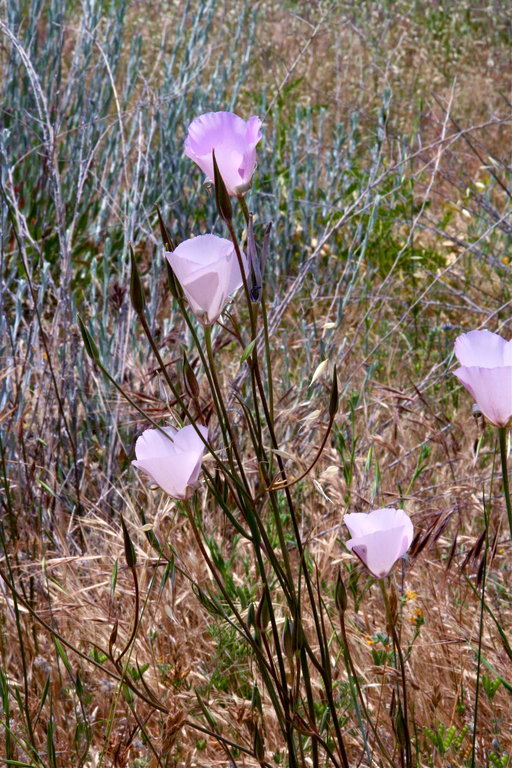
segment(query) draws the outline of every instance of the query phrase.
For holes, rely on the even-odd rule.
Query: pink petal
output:
[[[210,325],[214,323],[222,312],[227,295],[225,295],[220,284],[220,276],[218,272],[210,271],[195,277],[190,278],[185,281],[180,281],[185,294],[193,311],[205,325]]]
[[[173,448],[173,441],[175,440],[176,430],[171,427],[165,427],[161,429],[172,438],[170,439],[166,438],[158,429],[149,429],[144,431],[139,437],[136,442],[135,451],[137,459],[145,459],[161,455],[172,452]]]
[[[459,367],[454,373],[470,393],[487,419],[496,426],[505,427],[509,425],[512,419],[512,365],[494,368],[469,366]]]
[[[165,432],[173,435],[173,443],[169,440],[156,429],[147,430],[137,439],[135,448],[136,460],[131,463],[146,473],[167,493],[174,498],[183,499],[189,495],[191,487],[197,482],[201,468],[201,464],[205,449],[205,445],[191,424],[177,431],[170,427],[164,428]],[[208,432],[206,427],[198,426],[199,431],[207,440]]]
[[[217,320],[231,294],[243,284],[240,270],[233,244],[229,240],[210,234],[185,240],[172,252],[164,252],[182,288],[192,309],[203,323],[210,325]],[[246,265],[246,256],[242,254],[244,265]]]
[[[143,470],[168,494],[174,498],[179,499],[184,499],[187,495],[187,488],[197,480],[197,476],[192,480],[192,476],[197,467],[198,457],[195,452],[181,452],[179,458],[166,456],[134,461],[133,465]]]
[[[255,116],[246,122],[237,115],[227,112],[213,112],[203,114],[194,120],[189,127],[184,147],[185,154],[197,164],[210,180],[214,179],[212,150],[215,150],[216,160],[222,177],[230,194],[241,194],[249,187],[256,163],[256,145],[261,138],[261,120]]]
[[[403,527],[406,533],[410,545],[413,538],[413,526],[410,518],[404,510],[393,508],[382,508],[371,511],[369,514],[361,513],[349,513],[344,516],[344,522],[349,530],[352,537],[359,537],[376,532]]]
[[[456,339],[454,348],[455,354],[460,364],[465,367],[474,366],[485,368],[492,368],[507,365],[512,365],[512,341],[508,342],[499,335],[486,330],[475,330],[460,336]]]
[[[206,449],[203,442],[197,433],[196,429],[192,425],[188,425],[178,431],[179,447],[183,450],[202,452]],[[198,430],[206,441],[208,438],[208,428],[201,425],[196,425]]]
[[[391,570],[397,559],[405,553],[402,545],[408,539],[403,527],[374,532],[361,537],[353,538],[346,542],[346,546],[351,550],[355,550],[370,571],[378,578],[386,576]]]
[[[204,234],[183,241],[171,252],[166,252],[166,255],[172,253],[175,263],[182,263],[187,266],[185,276],[189,276],[194,264],[201,268],[209,265],[218,263],[219,260],[227,258],[234,250],[233,243],[229,240],[213,234]]]

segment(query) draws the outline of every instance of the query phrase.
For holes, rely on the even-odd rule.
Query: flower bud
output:
[[[189,363],[185,350],[183,350],[183,373],[185,386],[189,395],[195,400],[197,400],[199,396],[199,385],[197,379],[193,370]]]
[[[261,295],[262,277],[261,268],[254,234],[252,213],[249,217],[247,233],[247,256],[249,267],[249,284],[250,298],[253,303],[258,303]]]
[[[329,408],[329,416],[333,419],[337,412],[338,408],[339,397],[338,392],[337,371],[336,366],[334,366],[333,375],[331,393]]]
[[[175,248],[174,242],[169,234],[162,217],[158,206],[156,206],[162,240],[165,250],[172,252]]]
[[[130,296],[133,307],[138,316],[143,313],[145,305],[145,296],[135,258],[135,255],[131,246],[130,247],[131,275],[130,276]]]
[[[257,709],[261,716],[263,715],[262,706],[261,696],[258,687],[256,683],[254,683],[252,691],[251,704],[251,709],[253,710]]]
[[[265,631],[266,627],[267,627],[270,620],[270,610],[268,602],[268,596],[267,589],[265,588],[257,609],[256,616],[256,627],[261,631]]]
[[[125,557],[126,562],[129,568],[133,569],[136,564],[136,557],[135,550],[131,541],[128,530],[125,523],[122,514],[120,518],[123,534]]]
[[[346,609],[348,604],[347,593],[341,575],[341,571],[339,571],[338,574],[335,592],[335,601],[336,607],[339,613],[342,614],[344,613]]]
[[[259,725],[256,723],[254,726],[253,751],[256,758],[261,761],[265,759],[265,752],[264,741]]]
[[[294,655],[293,644],[293,624],[287,616],[285,619],[282,635],[282,644],[284,651],[286,657],[289,663],[292,663]]]
[[[82,337],[83,342],[88,355],[93,361],[97,361],[99,358],[99,352],[97,347],[93,339],[79,314],[78,316],[78,321],[79,327]]]
[[[233,213],[230,197],[225,184],[218,167],[215,155],[215,151],[213,148],[212,153],[212,158],[214,174],[215,196],[217,211],[223,220],[228,223],[231,221]]]
[[[247,625],[251,628],[255,628],[256,626],[256,614],[255,605],[252,601],[248,606],[247,617]]]

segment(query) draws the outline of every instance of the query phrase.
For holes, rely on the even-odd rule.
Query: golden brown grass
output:
[[[411,710],[421,755],[417,765],[464,765],[470,749],[476,686],[480,603],[478,597],[483,551],[476,547],[483,530],[483,496],[491,515],[486,599],[506,633],[512,625],[510,586],[511,551],[491,430],[472,418],[469,396],[460,393],[457,409],[446,361],[458,329],[506,326],[509,310],[508,289],[489,265],[472,265],[471,282],[467,280],[469,255],[460,243],[441,245],[438,233],[426,229],[416,236],[448,252],[447,268],[419,274],[417,285],[401,270],[359,283],[339,327],[329,328],[339,295],[315,296],[315,280],[307,279],[292,307],[287,308],[276,337],[275,374],[279,431],[292,475],[307,465],[323,434],[329,383],[324,379],[307,395],[307,385],[321,360],[320,343],[328,336],[330,346],[342,350],[337,361],[343,395],[335,430],[357,439],[351,487],[344,481],[340,454],[331,443],[301,490],[301,524],[316,565],[325,603],[332,609],[337,568],[351,564],[360,574],[360,587],[369,578],[343,549],[342,514],[348,509],[358,511],[394,503],[403,495],[419,536],[410,564],[396,569],[396,590],[404,595],[400,628],[404,647],[419,628],[407,666]],[[37,388],[23,393],[24,407],[17,426],[20,438],[19,467],[10,467],[13,504],[18,511],[10,554],[14,579],[25,591],[17,607],[4,583],[1,613],[1,664],[10,684],[23,693],[25,666],[35,742],[44,754],[48,721],[53,717],[58,766],[73,768],[74,730],[82,715],[70,673],[56,651],[48,626],[85,655],[67,651],[73,675],[79,673],[92,734],[85,766],[158,767],[157,753],[169,752],[169,766],[226,766],[226,757],[216,740],[193,728],[202,715],[193,689],[198,688],[223,732],[251,748],[253,715],[245,692],[257,675],[245,653],[200,605],[186,575],[205,589],[213,585],[190,527],[176,505],[150,490],[128,469],[114,488],[108,487],[105,445],[87,446],[82,487],[82,509],[72,519],[59,498],[41,497],[30,486],[51,476],[56,434],[38,442],[50,398],[47,362],[42,351],[34,364],[41,367]],[[354,23],[349,6],[305,4],[297,9],[269,2],[257,31],[257,51],[242,102],[251,111],[252,91],[264,81],[273,100],[282,85],[303,78],[282,104],[284,114],[296,102],[330,105],[333,123],[360,107],[366,126],[372,122],[384,85],[395,92],[389,131],[409,133],[414,128],[426,146],[439,140],[455,74],[452,114],[466,127],[507,113],[503,97],[507,50],[501,38],[486,26],[485,48],[475,32],[471,48],[459,49],[448,59],[443,44],[422,33],[421,18],[398,13],[392,26],[382,28],[378,8]],[[351,650],[371,712],[390,751],[395,741],[389,710],[395,671],[388,665],[376,665],[371,651],[384,649],[375,636],[387,630],[380,595],[375,586],[366,594],[357,612],[350,597],[347,620]],[[133,585],[124,558],[118,511],[122,512],[136,547],[143,611],[130,659],[133,666],[149,664],[143,680],[169,710],[160,713],[141,700],[131,707],[118,683],[87,661],[93,648],[106,650],[116,620],[119,644],[130,635],[133,618]],[[440,208],[453,206],[456,212],[443,234],[463,243],[471,225],[463,210],[464,172],[476,182],[485,176],[473,150],[460,139],[432,177],[432,165],[425,170],[424,189]],[[480,689],[477,742],[479,755],[488,755],[498,739],[502,753],[512,753],[510,690],[501,685],[492,700]],[[483,673],[511,682],[511,661],[490,617],[486,614],[482,639]],[[166,407],[148,365],[146,371],[129,364],[130,389],[162,415]],[[437,754],[422,729],[442,726],[468,729],[458,752]],[[144,537],[139,515],[141,507],[168,555],[175,551],[179,569],[163,583],[163,565]],[[233,532],[209,500],[204,502],[203,516],[220,549],[229,557]],[[503,158],[511,124],[489,127],[477,135],[489,154]],[[256,572],[242,543],[231,568],[234,581],[254,585],[255,598],[259,597]],[[263,696],[264,732],[269,756],[280,747],[279,729],[267,697]],[[333,675],[342,682],[347,678],[339,653],[338,626],[333,626]],[[352,765],[366,764],[356,728],[348,736]],[[23,712],[11,710],[12,739],[27,735]],[[116,399],[99,407],[118,406],[134,434],[141,428],[130,409]],[[423,472],[408,491],[423,444],[431,449]],[[415,349],[413,339],[426,340],[428,324],[439,328],[431,349]],[[319,257],[318,268],[326,271],[338,256],[335,245]],[[437,149],[424,149],[415,172],[435,160]],[[218,357],[234,375],[237,367],[228,346]],[[352,422],[348,405],[351,392],[361,393]],[[132,21],[135,30],[149,22],[135,11]],[[38,706],[48,681],[50,695],[39,714]],[[125,469],[129,454],[109,458]],[[369,380],[366,375],[373,359],[381,363]],[[56,357],[59,338],[53,337],[49,353]],[[289,374],[291,387],[284,392],[279,385]],[[20,377],[23,371],[23,350],[17,350]],[[6,408],[1,420],[10,423],[14,414]],[[20,746],[16,754],[28,762],[27,751]],[[246,756],[240,766],[259,765]],[[208,393],[202,389],[203,406],[208,409]],[[90,394],[98,384],[90,373]]]

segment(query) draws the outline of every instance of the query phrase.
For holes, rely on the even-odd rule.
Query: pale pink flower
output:
[[[188,425],[178,430],[171,427],[164,427],[163,431],[172,438],[172,441],[157,429],[148,429],[137,439],[135,447],[136,460],[131,463],[143,471],[170,496],[176,499],[185,499],[191,495],[197,486],[205,445],[192,425]],[[206,441],[208,437],[208,429],[197,424],[197,428]]]
[[[378,578],[386,576],[391,570],[395,562],[406,553],[413,540],[413,525],[408,515],[402,509],[388,508],[381,508],[368,513],[349,513],[344,516],[344,522],[352,537],[346,544],[347,548],[354,552],[366,566],[371,573]]]
[[[232,241],[211,234],[206,234],[183,241],[171,252],[166,250],[165,255],[193,311],[205,326],[214,323],[222,312],[229,296],[243,284],[242,277],[236,253]],[[242,254],[243,263],[247,274],[246,256]]]
[[[195,162],[213,183],[214,176],[212,150],[215,150],[216,161],[222,178],[230,195],[242,195],[249,189],[256,164],[256,146],[262,137],[260,129],[262,122],[257,116],[251,117],[247,122],[233,113],[221,111],[206,113],[198,117],[190,124],[184,147],[185,154]]]
[[[487,330],[475,330],[459,336],[455,342],[455,354],[461,366],[453,372],[470,393],[489,422],[498,427],[506,427],[512,423],[512,340],[508,342],[500,336]]]

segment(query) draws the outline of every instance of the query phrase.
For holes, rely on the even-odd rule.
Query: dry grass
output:
[[[449,372],[453,338],[462,330],[488,326],[510,336],[509,231],[496,229],[496,215],[506,215],[507,197],[496,185],[484,210],[478,196],[465,197],[467,187],[505,173],[510,143],[506,27],[502,14],[493,28],[487,14],[477,29],[463,29],[464,45],[454,40],[452,22],[431,31],[419,11],[412,16],[367,2],[357,16],[344,4],[263,3],[240,109],[252,113],[260,82],[268,89],[268,102],[278,98],[281,88],[301,79],[283,98],[279,115],[285,124],[297,105],[327,105],[327,127],[361,110],[362,145],[374,129],[384,87],[394,92],[383,146],[384,168],[401,160],[397,136],[408,136],[417,153],[408,167],[417,182],[412,199],[425,208],[392,230],[402,246],[413,243],[443,254],[443,261],[412,272],[392,261],[382,273],[371,252],[363,259],[341,319],[337,311],[348,284],[339,271],[353,230],[339,228],[323,248],[299,231],[300,261],[293,276],[280,275],[277,284],[283,297],[305,257],[313,265],[288,306],[273,304],[270,317],[282,315],[274,340],[277,429],[290,473],[297,474],[314,455],[325,430],[329,383],[325,377],[308,390],[313,371],[323,358],[337,363],[342,397],[333,437],[317,466],[298,490],[301,530],[315,565],[326,610],[332,617],[337,569],[354,585],[347,612],[349,642],[366,700],[381,737],[399,766],[391,707],[396,672],[385,656],[386,621],[376,584],[366,591],[369,577],[342,547],[341,514],[404,501],[419,534],[410,559],[396,570],[402,646],[412,645],[407,671],[418,766],[469,766],[476,693],[485,508],[490,515],[486,602],[509,639],[512,620],[510,585],[511,551],[492,430],[471,416],[470,397],[458,392]],[[59,381],[70,372],[58,349],[80,341],[61,320],[52,326],[52,307],[42,319],[47,336],[43,345],[28,290],[20,314],[34,353],[20,344],[4,353],[3,374],[16,383],[2,405],[5,518],[1,618],[4,718],[10,729],[11,755],[40,768],[25,742],[45,756],[44,768],[110,765],[116,768],[227,766],[227,757],[218,742],[195,727],[209,725],[194,692],[198,690],[223,734],[252,751],[254,720],[262,721],[269,763],[285,765],[278,723],[252,658],[236,634],[205,610],[190,583],[215,593],[216,586],[181,507],[152,491],[129,468],[134,438],[143,424],[134,411],[104,387],[88,362],[80,372],[81,400],[63,407],[77,425],[116,414],[107,444],[101,432],[80,448],[80,505],[71,505],[73,477],[60,475],[66,452],[50,363]],[[489,755],[512,756],[511,658],[488,611],[482,629],[476,765],[496,767]],[[133,581],[124,557],[119,511],[125,517],[136,551],[142,611],[129,662],[135,678],[143,667],[144,691],[154,692],[166,712],[131,697],[104,656],[116,621],[118,648],[131,635],[134,603]],[[235,584],[256,601],[262,592],[251,553],[243,540],[234,544],[233,531],[212,498],[199,494],[204,531],[218,547]],[[122,359],[123,384],[155,418],[167,413],[166,400],[151,363],[136,341]],[[337,623],[331,625],[333,676],[349,721],[346,732],[351,765],[368,765],[350,696]],[[239,355],[226,331],[218,336],[219,369],[226,371],[226,388],[237,373]],[[160,16],[141,2],[130,9],[130,27],[147,41]],[[425,730],[437,728],[454,726],[461,737],[459,750],[436,751]],[[136,327],[130,310],[122,309],[126,280],[110,283],[110,304],[124,328]],[[181,378],[179,343],[187,336],[176,314],[167,347],[172,375]],[[148,94],[159,81],[159,48],[147,44],[142,65],[156,79],[148,81]],[[141,511],[175,568],[169,572],[148,541]],[[161,281],[157,331],[165,339],[168,296]],[[484,129],[443,144],[441,140],[457,130],[450,117],[464,128],[490,122]],[[156,235],[140,217],[147,236],[138,249],[150,265]],[[251,706],[251,685],[257,680],[263,699],[263,718]],[[234,25],[235,6],[227,2],[214,18]],[[482,689],[482,675],[503,681],[492,697]],[[258,476],[250,446],[245,446],[249,477]],[[205,415],[211,408],[204,381],[200,395]],[[259,766],[257,759],[242,754],[238,766]],[[244,420],[239,413],[233,421],[244,444]],[[52,722],[55,761],[46,745]],[[18,455],[4,453],[10,440],[16,441]],[[4,249],[13,254],[17,245],[12,234]],[[303,618],[314,645],[311,615]],[[177,9],[169,2],[164,11],[172,20]],[[215,65],[215,50],[204,63],[207,70]],[[281,627],[286,609],[275,603]],[[486,214],[475,248],[475,228]],[[210,225],[200,212],[198,226]],[[450,210],[450,221],[438,222]]]

